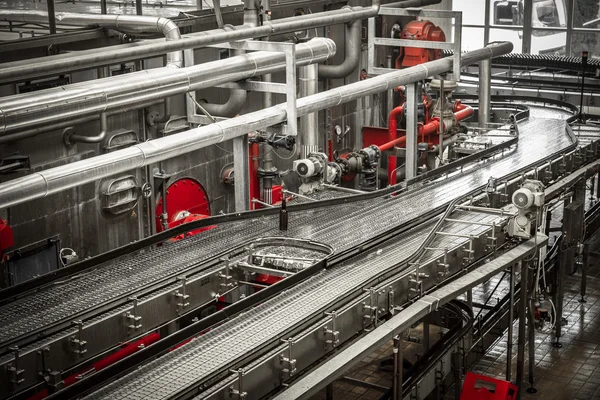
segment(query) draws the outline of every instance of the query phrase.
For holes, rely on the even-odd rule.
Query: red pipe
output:
[[[260,184],[258,175],[259,153],[259,143],[251,143],[249,147],[249,188],[250,202],[249,209],[252,210],[257,208],[251,199],[260,199]]]
[[[388,138],[389,142],[395,141],[397,137],[397,122],[399,117],[403,114],[404,108],[404,104],[400,106],[393,109],[389,116],[388,123]],[[396,179],[397,157],[394,155],[388,157],[388,184],[392,185],[396,184]]]
[[[136,352],[141,348],[146,347],[160,340],[160,334],[154,332],[149,334],[138,340],[132,343],[128,343],[121,349],[98,361],[89,368],[77,373],[71,375],[64,379],[64,386],[67,387],[77,382],[83,374],[93,371],[98,371],[107,367],[123,359]],[[29,398],[28,400],[41,400],[48,396],[48,390],[44,389]]]
[[[471,107],[467,105],[462,104],[460,101],[457,101],[454,107],[454,111],[457,121],[462,121],[474,115],[474,109]]]

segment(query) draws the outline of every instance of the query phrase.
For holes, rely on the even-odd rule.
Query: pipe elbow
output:
[[[105,138],[107,134],[108,129],[107,114],[102,112],[101,117],[101,132],[96,135],[92,136],[76,135],[72,127],[66,128],[63,131],[63,140],[66,146],[72,146],[76,143],[81,143],[94,144],[102,142]]]
[[[361,36],[362,20],[357,20],[350,23],[346,24],[346,37],[345,46],[346,56],[343,62],[338,65],[319,65],[319,79],[339,79],[347,77],[358,67],[359,63],[360,49],[362,37]]]

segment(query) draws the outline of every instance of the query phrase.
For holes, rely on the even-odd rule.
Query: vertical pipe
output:
[[[333,384],[328,384],[326,388],[326,400],[332,400],[334,399],[333,392]]]
[[[506,379],[506,380],[510,382],[512,378],[512,361],[513,339],[514,314],[515,298],[515,272],[516,268],[514,264],[510,267],[509,308],[509,324],[508,328],[507,349]]]
[[[300,120],[300,130],[299,139],[301,151],[300,158],[306,157],[313,152],[317,152],[319,147],[318,144],[319,135],[318,128],[318,112],[314,112],[301,117]],[[300,93],[300,97],[307,97],[318,93],[318,64],[312,64],[300,68],[299,71]]]
[[[417,144],[418,140],[417,136],[418,132],[417,127],[418,118],[417,114],[418,98],[418,92],[417,83],[411,83],[406,86],[406,120],[406,169],[405,176],[407,181],[417,177]]]
[[[443,144],[444,140],[444,115],[446,103],[446,97],[444,91],[444,77],[440,75],[440,98],[439,105],[440,111],[439,109],[440,120],[438,133],[439,135],[439,159],[440,167],[443,163],[443,156],[444,148]],[[435,164],[435,160],[432,162]],[[434,164],[433,168],[435,168]]]
[[[575,0],[567,0],[567,31],[566,36],[565,57],[572,57],[572,40],[573,36],[574,18],[574,14]]]
[[[387,115],[390,115],[392,111],[394,108],[394,89],[390,89],[387,93]],[[391,55],[387,55],[387,68],[392,69],[393,67],[392,61],[392,57]]]
[[[234,174],[235,202],[235,211],[240,212],[248,210],[250,201],[249,196],[249,159],[248,136],[247,134],[240,137],[233,138]]]
[[[485,5],[484,28],[484,47],[485,45],[486,47],[490,40],[490,26],[491,2],[489,1],[485,1]]]
[[[141,15],[143,14],[142,7],[142,0],[136,0],[136,13],[137,15]]]
[[[519,328],[518,343],[517,366],[517,381],[516,383],[519,389],[518,391],[517,400],[522,399],[524,372],[525,351],[526,333],[526,327],[528,284],[528,266],[526,262],[520,262],[521,266],[520,298],[519,303]]]
[[[533,4],[533,0],[524,0],[524,7],[523,30],[522,47],[522,53],[527,54],[531,52],[532,32],[532,24]]]
[[[49,30],[50,34],[56,34],[56,26],[55,5],[55,1],[53,0],[47,0],[47,10],[48,14]]]
[[[259,151],[259,143],[254,142],[249,145],[249,187],[250,205],[250,209],[255,210],[255,203],[251,201],[254,199],[260,200],[260,185],[258,175]]]
[[[402,347],[401,343],[402,333],[399,333],[393,340],[393,367],[394,371],[393,375],[392,396],[392,400],[401,400],[402,398],[403,369],[403,362]]]
[[[479,113],[478,120],[480,128],[485,128],[490,121],[491,97],[491,60],[484,60],[479,63]]]
[[[101,10],[101,14],[107,14],[107,0],[100,0]]]
[[[270,176],[263,179],[263,202],[269,204],[273,204],[272,193],[273,180]],[[263,171],[270,171],[274,168],[273,163],[273,153],[268,145],[263,145]],[[262,4],[263,6],[263,21],[267,22],[271,21],[271,15],[270,0],[263,0]],[[269,92],[263,92],[263,108],[265,109],[273,106],[273,95]],[[272,74],[267,74],[263,76],[263,82],[272,82]]]

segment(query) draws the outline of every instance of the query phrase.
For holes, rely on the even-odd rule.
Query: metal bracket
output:
[[[331,311],[333,312],[324,314],[331,317],[331,329],[328,329],[327,326],[323,327],[326,340],[325,341],[325,348],[327,348],[330,344],[332,348],[335,348],[339,342],[339,331],[336,330],[336,320],[338,316],[337,311]],[[330,335],[330,339],[326,338]]]
[[[363,304],[363,310],[365,311],[365,315],[363,317],[363,328],[368,331],[365,327],[372,324],[375,328],[378,326],[378,316],[379,292],[374,288],[365,289],[365,291],[369,293],[369,305],[367,305],[365,301]]]
[[[39,358],[39,363],[41,366],[39,373],[39,375],[43,377],[50,373],[50,369],[48,364],[49,362],[50,350],[51,349],[47,346],[37,350],[37,354]]]
[[[227,291],[235,286],[232,281],[232,277],[230,274],[230,261],[229,257],[224,257],[220,260],[225,263],[224,273],[220,272],[218,273],[219,283],[219,287],[223,289],[223,293]]]
[[[70,341],[73,346],[74,347],[72,351],[76,354],[82,355],[87,352],[86,346],[88,341],[84,341],[82,338],[83,323],[80,319],[71,323],[76,326],[77,326],[78,330],[77,335],[71,336]]]
[[[128,324],[127,327],[127,334],[129,335],[134,332],[142,328],[142,324],[140,322],[142,317],[137,314],[138,298],[134,296],[129,298],[133,303],[132,310],[128,311],[125,315]]]
[[[295,342],[292,338],[288,338],[290,339],[284,340],[282,338],[282,342],[288,344],[287,353],[287,358],[284,354],[280,355],[280,362],[285,368],[281,369],[283,374],[288,374],[290,378],[297,372],[296,365],[297,360],[293,358],[293,354],[292,349]]]
[[[189,306],[189,302],[185,301],[191,296],[187,295],[186,294],[186,286],[187,278],[185,277],[181,277],[177,279],[182,282],[181,283],[181,294],[179,290],[178,290],[174,292],[174,295],[178,301],[177,306],[177,312],[178,314],[182,311],[187,307]]]
[[[240,399],[242,399],[242,400],[246,398],[248,394],[246,394],[248,393],[243,391],[243,377],[245,373],[243,368],[239,368],[238,370],[230,370],[230,372],[237,374],[238,378],[238,389],[234,389],[233,384],[230,388],[230,397],[236,396]]]
[[[389,312],[392,316],[395,315],[396,309],[396,307],[394,303],[394,291],[390,288],[389,292],[388,293],[388,310]]]
[[[437,263],[437,272],[436,277],[438,282],[442,281],[449,273],[449,268],[450,266],[448,262],[448,250],[446,247],[444,250],[444,255],[442,261],[438,260]]]
[[[23,375],[25,370],[23,369],[19,369],[18,365],[19,357],[19,350],[18,346],[8,348],[14,353],[14,357],[13,366],[7,367],[8,377],[10,382],[16,387],[20,386],[24,381]]]
[[[417,264],[416,272],[412,273],[408,281],[409,283],[409,298],[421,297],[423,294],[423,283],[420,279],[418,270],[418,266]]]

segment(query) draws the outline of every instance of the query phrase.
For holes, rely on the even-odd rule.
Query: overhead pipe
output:
[[[169,159],[244,135],[251,131],[262,129],[284,122],[286,118],[286,103],[169,136],[135,145],[125,149],[38,172],[0,184],[0,209],[43,197],[120,173]],[[349,102],[376,93],[380,93],[395,87],[419,81],[452,70],[453,58],[444,58],[415,66],[381,75],[310,96],[298,99],[296,112],[300,116]],[[482,60],[510,53],[513,49],[513,44],[509,42],[501,42],[490,46],[462,54],[461,66],[472,65]]]
[[[362,36],[362,20],[356,20],[345,25],[345,59],[340,65],[330,65],[320,64],[318,68],[319,79],[341,79],[347,77],[358,67],[361,50]]]
[[[151,69],[114,77],[85,82],[29,93],[10,96],[0,98],[0,137],[46,124],[53,123],[117,109],[128,110],[139,108],[140,104],[155,100],[206,88],[233,81],[250,78],[262,74],[285,70],[286,60],[284,53],[260,51],[230,58],[178,69],[170,68]],[[324,61],[335,54],[336,47],[332,40],[323,38],[315,38],[307,42],[296,46],[296,62],[299,67]]]
[[[55,15],[60,25],[91,27],[101,27],[116,30],[125,33],[130,33],[137,34],[151,32],[155,32],[163,34],[167,41],[175,41],[181,39],[179,28],[172,20],[162,17],[152,17],[148,16],[115,14],[111,15],[101,14],[69,13],[59,13]],[[7,21],[29,23],[27,22],[40,23],[45,23],[48,19],[47,13],[33,10],[3,10],[0,14],[0,19]],[[183,64],[183,56],[181,51],[172,51],[167,54],[167,66],[176,68],[180,68]]]
[[[10,82],[48,75],[54,75],[106,65],[111,65],[138,59],[146,59],[162,55],[169,52],[200,48],[216,44],[255,38],[265,37],[317,28],[330,25],[341,24],[376,16],[380,6],[380,0],[373,0],[371,7],[345,7],[341,9],[319,13],[303,15],[271,21],[263,21],[263,25],[254,27],[245,25],[237,26],[226,26],[222,29],[213,30],[189,34],[179,40],[171,41],[156,40],[140,42],[98,50],[81,51],[74,54],[64,54],[2,64],[0,71],[0,83]]]

